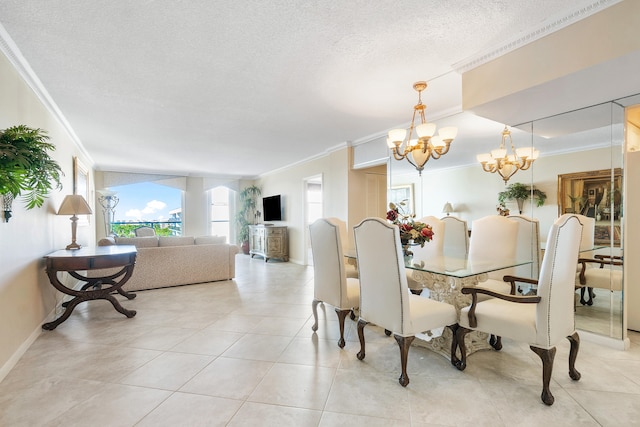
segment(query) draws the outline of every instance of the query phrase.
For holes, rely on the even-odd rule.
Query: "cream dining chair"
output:
[[[446,257],[462,258],[466,258],[469,251],[469,233],[467,223],[465,220],[452,216],[446,216],[441,218],[445,226],[444,234],[443,253]]]
[[[580,380],[580,374],[574,367],[579,348],[579,336],[575,329],[573,305],[574,301],[574,292],[575,262],[578,258],[582,229],[582,225],[576,215],[566,214],[556,220],[548,234],[547,245],[538,283],[537,296],[519,296],[499,293],[477,287],[463,287],[461,292],[472,296],[471,305],[461,310],[458,329],[456,337],[461,355],[457,368],[464,370],[466,366],[466,349],[464,341],[465,335],[472,330],[493,334],[528,343],[532,351],[540,357],[543,367],[543,387],[540,399],[549,406],[555,402],[549,387],[556,350],[555,346],[565,337],[570,341],[569,366],[569,376],[574,380]],[[479,301],[478,295],[487,295],[491,297],[483,301]],[[516,282],[520,279],[512,276],[504,279]]]
[[[452,305],[414,295],[408,289],[403,254],[398,227],[378,218],[367,218],[354,228],[357,256],[360,278],[360,315],[357,326],[359,340],[361,347],[357,355],[359,360],[365,359],[365,343],[364,328],[368,323],[372,323],[393,333],[400,349],[401,371],[399,383],[405,387],[410,381],[406,371],[409,348],[417,333],[444,327],[450,327],[454,334],[457,327],[457,311]],[[451,357],[452,365],[458,363],[456,356],[456,340],[452,340]]]
[[[345,221],[335,217],[328,217],[327,220],[338,227],[340,236],[341,246],[344,254],[348,252],[353,252],[348,243],[349,242],[349,238]],[[357,267],[354,260],[345,257],[345,273],[348,278],[358,278],[358,272]]]
[[[313,331],[318,331],[318,320],[317,307],[318,303],[325,303],[334,307],[338,317],[340,337],[338,343],[339,348],[345,347],[344,332],[345,317],[350,314],[352,319],[355,319],[354,309],[359,306],[359,283],[358,279],[346,277],[344,260],[339,223],[335,223],[328,219],[322,218],[317,220],[309,226],[314,268],[314,298],[312,302],[312,310],[314,318]]]

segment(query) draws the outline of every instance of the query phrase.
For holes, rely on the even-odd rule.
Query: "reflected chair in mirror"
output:
[[[344,333],[345,318],[349,313],[354,321],[355,315],[354,310],[359,306],[359,279],[346,278],[344,259],[339,225],[332,222],[328,219],[322,218],[317,220],[309,226],[314,269],[314,298],[312,304],[312,310],[314,318],[313,331],[318,331],[318,320],[317,307],[318,303],[325,303],[334,307],[338,318],[340,335],[338,345],[341,349],[345,346]]]
[[[453,216],[446,216],[441,218],[445,225],[443,253],[446,257],[461,258],[466,258],[469,251],[469,233],[466,220],[465,221]]]
[[[595,218],[584,216],[585,215],[575,214],[583,225],[583,230],[580,245],[580,252],[583,253],[594,249],[595,243]],[[576,267],[575,288],[580,290],[580,303],[583,305],[591,305],[592,301],[593,293],[587,289],[587,287],[583,286],[581,282],[581,273],[583,266],[586,268],[593,268],[594,264],[585,263],[584,265],[581,263],[577,263]],[[585,291],[588,295],[586,300],[585,298]]]
[[[529,344],[531,350],[540,357],[543,367],[542,377],[543,386],[541,398],[546,405],[553,405],[554,399],[549,387],[557,344],[565,337],[570,341],[569,364],[569,376],[574,380],[580,380],[580,374],[574,367],[579,348],[579,336],[575,329],[573,305],[574,301],[574,260],[577,259],[582,230],[582,225],[576,215],[566,214],[556,220],[549,232],[538,284],[537,296],[522,296],[498,293],[478,287],[463,287],[461,292],[472,297],[471,305],[462,309],[460,315],[459,326],[456,337],[461,353],[458,368],[463,371],[466,366],[466,349],[463,337],[472,330],[493,334]],[[519,277],[511,276],[504,279],[513,282],[521,281]],[[482,301],[477,297],[482,294],[493,297]]]
[[[136,228],[134,231],[136,237],[146,237],[155,236],[156,234],[154,228],[146,226],[141,226],[143,227]]]
[[[623,258],[620,256],[597,254],[592,258],[579,258],[578,262],[580,267],[579,279],[581,287],[581,304],[590,306],[593,305],[593,298],[595,295],[594,288],[607,290],[611,292],[616,291],[622,291],[623,281],[622,283],[623,275],[622,269],[623,265]],[[587,289],[588,299],[584,300],[584,290]]]
[[[417,220],[417,221],[432,226],[433,235],[432,239],[423,246],[417,245],[412,247],[411,250],[414,253],[413,258],[419,260],[426,260],[444,256],[443,253],[445,238],[445,222],[434,216],[427,216]],[[419,274],[414,270],[406,269],[408,285],[413,293],[420,294],[424,291],[424,286],[418,280],[414,279],[414,274]]]
[[[393,333],[400,349],[401,373],[399,383],[404,387],[410,382],[406,371],[409,349],[417,333],[449,327],[454,335],[457,328],[457,311],[452,305],[411,294],[408,288],[403,254],[398,227],[378,218],[367,218],[354,228],[361,289],[360,294],[360,315],[357,326],[361,349],[357,354],[359,360],[365,359],[365,343],[364,328],[369,322]],[[456,341],[454,338],[451,349],[451,360],[454,365],[458,363],[456,356]]]
[[[325,218],[335,225],[338,226],[340,235],[341,243],[343,254],[350,250],[348,243],[348,234],[346,224],[346,222],[338,218],[334,217]],[[349,258],[345,257],[345,270],[347,278],[358,278],[358,272],[357,267],[353,258]]]
[[[539,221],[524,215],[509,215],[507,218],[518,223],[518,229],[516,255],[516,259],[531,259],[533,263],[520,266],[514,268],[513,275],[537,280],[539,276],[540,264],[540,251],[541,253],[540,240]],[[528,293],[535,294],[535,289],[532,287]],[[522,291],[517,293],[527,293],[523,288]],[[512,290],[512,294],[516,293]]]

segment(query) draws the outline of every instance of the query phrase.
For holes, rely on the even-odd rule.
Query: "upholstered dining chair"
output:
[[[540,251],[541,253],[540,241],[539,220],[523,215],[509,215],[507,218],[518,223],[518,230],[516,252],[516,259],[531,259],[533,263],[515,267],[513,275],[520,277],[526,277],[537,280],[539,276],[540,262]]]
[[[411,248],[415,259],[428,259],[443,256],[443,252],[445,239],[445,222],[434,216],[426,216],[416,221],[422,222],[432,227],[433,235],[432,239],[423,246],[422,247],[418,245]],[[406,269],[408,285],[412,292],[420,294],[423,289],[423,285],[413,278],[415,270]]]
[[[580,245],[580,253],[594,249],[595,244],[595,218],[584,216],[585,215],[575,214],[583,225],[583,230]],[[581,277],[582,268],[594,268],[593,264],[585,263],[587,264],[577,263],[576,266],[576,270],[575,285],[576,289],[580,289],[580,301],[582,305],[592,305],[593,291],[589,289],[581,283]],[[587,292],[587,299],[585,299],[585,292]]]
[[[623,260],[622,256],[597,254],[592,258],[579,258],[578,262],[580,267],[579,279],[581,287],[581,304],[590,306],[593,305],[593,298],[595,297],[594,288],[609,290],[610,292],[623,290],[623,271],[622,273]],[[586,287],[588,298],[584,300],[584,291]]]
[[[457,311],[452,305],[411,294],[408,289],[402,249],[398,227],[378,218],[366,218],[354,228],[357,256],[360,278],[360,315],[357,326],[361,349],[357,354],[359,360],[365,359],[365,346],[364,327],[370,322],[393,333],[400,350],[401,372],[399,382],[403,387],[410,383],[406,370],[409,348],[417,333],[449,326],[454,334],[457,327]],[[455,338],[452,342],[451,355],[452,364],[457,364]]]
[[[472,305],[461,309],[458,332],[456,336],[461,354],[457,367],[463,371],[466,366],[466,350],[464,340],[465,335],[472,330],[476,330],[509,338],[518,341],[528,343],[532,351],[541,358],[543,366],[543,386],[541,398],[545,404],[551,405],[555,402],[549,387],[557,343],[565,337],[569,339],[571,345],[569,356],[569,375],[574,380],[580,380],[580,374],[574,367],[579,348],[579,336],[575,329],[573,305],[574,299],[574,264],[578,258],[580,240],[583,226],[576,215],[565,214],[555,221],[549,232],[538,284],[537,296],[519,296],[499,293],[477,287],[463,287],[461,292],[472,296]],[[477,298],[481,293],[493,297],[482,301]],[[504,279],[516,282],[521,278],[511,276]]]
[[[146,226],[141,226],[143,227],[136,228],[134,231],[136,237],[146,237],[155,236],[156,234],[154,228]]]
[[[338,227],[340,235],[340,239],[343,252],[343,254],[349,251],[353,251],[353,249],[349,247],[349,238],[346,225],[346,222],[341,219],[334,217],[329,217],[326,219]],[[345,257],[345,270],[347,278],[358,278],[358,271],[354,260]],[[352,260],[354,263],[351,263]]]
[[[509,259],[515,259],[517,252],[517,243],[519,227],[518,223],[503,216],[497,215],[490,215],[473,221],[470,241],[469,256],[470,260],[483,260],[487,261]],[[503,281],[503,275],[508,274],[513,275],[515,271],[512,268],[493,272],[487,274],[487,280],[477,284],[479,286],[503,293],[516,293],[510,284]]]
[[[467,223],[465,220],[452,216],[446,216],[441,218],[445,226],[444,234],[443,253],[445,256],[457,258],[466,258],[469,251],[469,233]]]
[[[344,325],[346,316],[351,313],[351,318],[355,320],[354,309],[359,306],[359,295],[360,291],[358,279],[346,277],[340,230],[340,226],[328,219],[322,218],[317,220],[309,226],[314,268],[314,298],[312,302],[312,310],[314,318],[313,331],[317,331],[318,325],[317,305],[322,302],[334,307],[338,317],[340,335],[338,345],[341,349],[345,346],[344,333]]]

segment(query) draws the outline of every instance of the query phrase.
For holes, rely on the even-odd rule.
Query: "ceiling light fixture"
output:
[[[405,159],[417,169],[420,175],[426,163],[430,158],[438,159],[449,151],[450,145],[457,135],[457,127],[445,127],[441,128],[438,135],[434,135],[436,128],[436,124],[432,123],[427,123],[425,117],[425,110],[426,106],[421,102],[421,92],[426,89],[427,85],[426,81],[419,81],[414,83],[413,87],[418,93],[418,104],[414,106],[413,116],[410,127],[408,131],[408,138],[406,129],[394,129],[388,132],[387,144],[392,151],[393,155],[396,160],[400,160]],[[416,115],[419,115],[420,120],[420,124],[415,124]],[[414,140],[414,129],[416,138]]]
[[[487,153],[477,155],[477,159],[481,164],[484,171],[492,173],[496,172],[501,176],[504,181],[505,185],[511,177],[519,170],[527,170],[538,157],[539,151],[534,149],[534,147],[523,147],[516,150],[513,144],[511,134],[506,125],[502,133],[502,138],[500,148]],[[507,154],[507,139],[511,149],[511,154]]]

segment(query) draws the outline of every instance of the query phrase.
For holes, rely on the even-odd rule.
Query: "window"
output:
[[[210,219],[210,235],[225,236],[228,242],[231,242],[230,206],[230,192],[228,188],[224,187],[217,187],[209,191],[210,209],[209,215]]]

